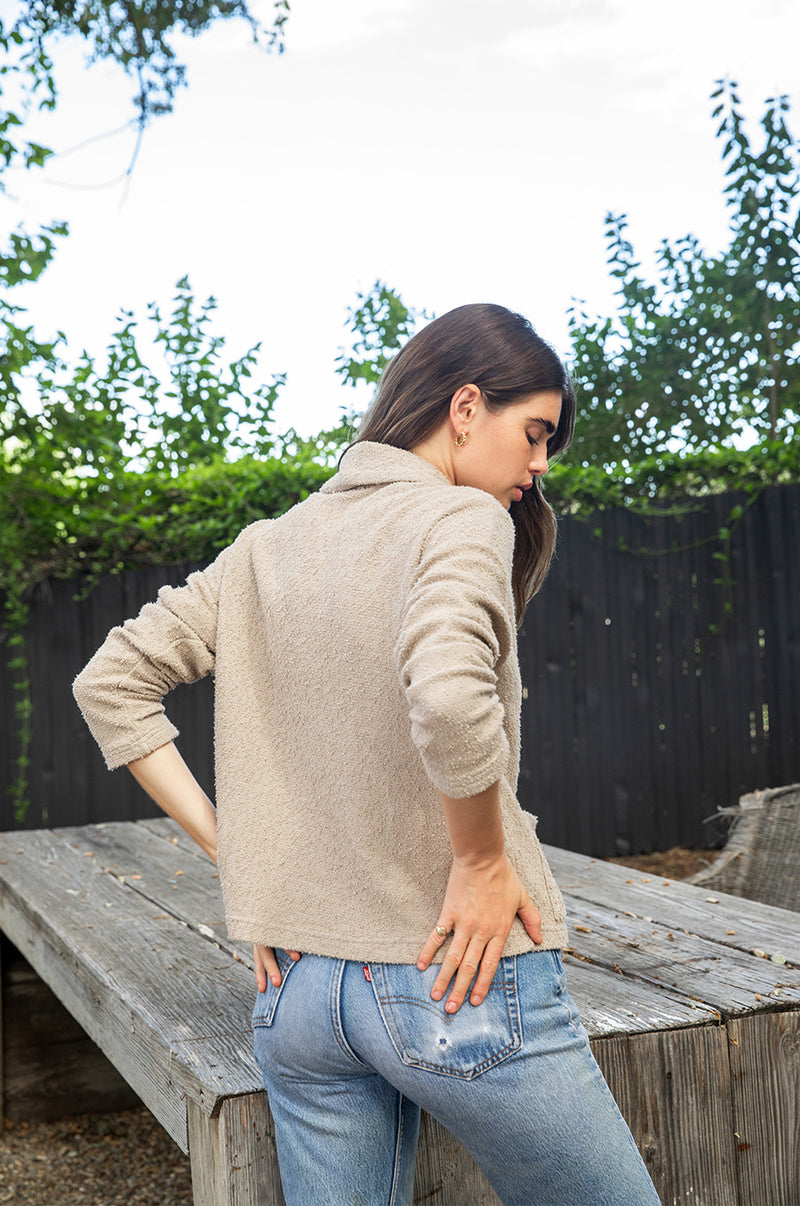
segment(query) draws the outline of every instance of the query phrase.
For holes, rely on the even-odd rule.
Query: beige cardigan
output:
[[[164,587],[136,618],[113,630],[74,684],[76,698],[110,768],[125,764],[172,740],[178,733],[163,711],[162,698],[173,686],[215,673],[215,743],[219,862],[229,934],[235,938],[341,958],[414,963],[439,914],[451,861],[447,831],[435,787],[456,799],[482,791],[499,779],[507,853],[542,916],[545,948],[566,944],[563,903],[534,834],[534,821],[514,799],[519,763],[520,682],[510,578],[514,533],[510,516],[492,496],[470,487],[455,487],[433,466],[413,453],[365,441],[347,450],[340,470],[322,489],[280,518],[251,524],[204,572],[193,573],[183,588]],[[518,918],[505,948],[508,955],[534,949]]]

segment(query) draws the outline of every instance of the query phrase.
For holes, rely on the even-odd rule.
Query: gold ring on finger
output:
[[[443,938],[447,935],[448,931],[443,925],[438,925],[435,927],[435,931],[439,937]]]

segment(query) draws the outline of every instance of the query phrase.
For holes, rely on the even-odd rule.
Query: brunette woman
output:
[[[565,985],[560,949],[566,942],[563,901],[539,847],[533,822],[516,801],[521,695],[515,633],[526,605],[545,577],[553,549],[556,523],[540,488],[549,458],[568,446],[574,419],[574,391],[558,357],[521,316],[495,305],[469,305],[445,314],[414,336],[388,367],[357,438],[324,488],[277,520],[256,522],[181,589],[164,588],[137,618],[113,632],[75,684],[76,697],[111,767],[127,764],[144,788],[219,862],[229,935],[255,943],[255,1050],[275,1121],[279,1160],[287,1206],[385,1206],[411,1202],[420,1107],[437,1117],[471,1152],[506,1206],[649,1206],[659,1199],[595,1061]],[[182,761],[161,702],[166,691],[215,672],[216,811]]]

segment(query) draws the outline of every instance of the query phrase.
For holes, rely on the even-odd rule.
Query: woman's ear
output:
[[[474,418],[482,398],[481,392],[476,385],[469,383],[459,388],[451,398],[450,409],[450,419],[454,430],[458,433],[468,428]]]

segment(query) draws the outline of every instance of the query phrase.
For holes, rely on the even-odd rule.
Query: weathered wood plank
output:
[[[628,1035],[707,1024],[719,1024],[719,1012],[713,1007],[688,998],[668,985],[649,983],[641,979],[619,974],[609,967],[581,960],[565,953],[564,958],[568,989],[577,1006],[584,1026],[592,1041],[615,1035]]]
[[[205,933],[210,923],[222,949],[237,949],[242,961],[250,962],[250,949],[226,940],[218,884],[212,864],[201,855],[192,841],[168,817],[129,825],[118,824],[63,831],[64,838],[82,852],[92,851],[97,860],[97,865],[124,879],[129,886],[164,908],[172,910],[187,923]],[[694,1024],[701,1019],[702,1006],[669,986],[646,988],[638,978],[633,984],[607,970],[601,987],[593,976],[594,1001],[583,1000],[580,964],[574,961],[570,969],[570,984],[590,1034],[625,1033],[630,1029],[649,1029]],[[717,1020],[717,1010],[706,1008],[707,1020]],[[665,946],[665,956],[671,960],[676,953]],[[209,908],[209,892],[213,892],[216,906]],[[614,951],[613,963],[622,957]]]
[[[682,930],[738,951],[750,952],[757,948],[768,954],[781,954],[792,964],[800,966],[800,918],[785,910],[678,881],[645,875],[632,869],[545,845],[545,854],[563,893],[577,909],[578,901],[647,919],[675,930]]]
[[[777,965],[749,954],[685,933],[669,938],[671,931],[665,926],[640,918],[583,903],[579,911],[567,904],[567,924],[571,952],[580,957],[640,979],[677,990],[688,998],[717,1010],[725,1017],[756,1010],[762,1000],[774,1006],[800,1005],[800,970]]]
[[[252,973],[223,949],[221,906],[215,869],[173,823],[165,818],[135,825],[119,824],[77,832],[0,835],[0,876],[8,886],[0,903],[0,926],[18,926],[45,970],[49,969],[68,1008],[109,1053],[132,1085],[192,1158],[197,1203],[241,1202],[243,1206],[281,1202],[266,1099],[251,1053]],[[631,871],[559,851],[548,851],[557,871],[572,872],[566,890],[576,957],[567,957],[569,983],[601,1065],[650,1167],[664,1202],[693,1201],[711,1206],[770,1206],[769,1193],[795,1192],[788,1161],[796,1149],[800,1012],[766,1012],[800,1002],[799,971],[752,957],[748,944],[769,920],[788,948],[794,936],[783,911],[757,905],[733,936],[722,932],[731,909],[749,903],[731,897],[712,907],[701,889],[661,882],[625,884]],[[497,1200],[455,1140],[425,1118],[415,1199],[426,1206],[456,1206]],[[735,1129],[758,1135],[746,1152],[748,1196],[736,1197]],[[726,1028],[714,1023],[722,1013],[729,1018],[735,1102],[731,1101]],[[778,1151],[779,1173],[767,1170],[771,1150]],[[747,1039],[744,1061],[739,1027]]]
[[[654,983],[648,988],[640,978],[641,968],[627,968],[628,950],[619,948],[617,922],[601,931],[608,947],[600,982],[596,973],[588,982],[579,960],[568,961],[570,988],[591,1037],[634,1030],[658,1029],[697,1024],[701,1020],[716,1021],[719,1017],[717,1005],[698,1001],[696,975],[685,976],[683,984]],[[704,894],[683,884],[672,884],[677,899],[658,900],[659,886],[644,885],[642,894],[637,894],[636,885],[626,885],[627,869],[548,848],[559,871],[571,864],[574,871],[589,866],[578,890],[561,880],[576,924],[586,924],[583,883],[601,881],[605,901],[610,907],[627,893],[639,908],[649,908],[664,904],[669,916],[714,932],[715,939],[722,940],[727,926],[721,908],[707,904]],[[169,819],[165,818],[142,822],[134,828],[116,827],[120,841],[135,842],[140,828],[146,828],[171,843],[176,837],[178,850],[185,850],[187,875],[197,864],[192,841]],[[751,992],[772,991],[772,964],[754,964],[747,958],[748,976],[755,975]],[[688,957],[668,940],[669,927],[661,932],[663,960],[671,966],[674,960]],[[786,933],[785,916],[779,909],[767,917],[772,935]],[[725,953],[707,947],[693,951],[693,956],[713,961]],[[572,932],[577,954],[586,954],[584,935]],[[764,941],[764,925],[753,922],[748,932]],[[185,881],[181,888],[181,902],[192,900]],[[638,977],[632,983],[615,971],[617,967]],[[645,926],[652,950],[654,929],[647,920]],[[178,852],[168,854],[169,866],[178,865]],[[633,920],[622,917],[622,927],[630,932]],[[241,957],[249,962],[249,949],[240,948]],[[158,899],[170,898],[170,888]],[[628,932],[627,941],[636,941]],[[743,1004],[752,1003],[748,995]]]
[[[760,1206],[786,1206],[800,1202],[800,1012],[766,1013],[732,1020],[728,1025],[731,1043],[730,1060],[732,1077],[734,1126],[742,1204],[756,1203]]]
[[[256,1066],[237,1035],[248,1034],[253,973],[233,961],[214,945],[95,867],[52,833],[0,834],[0,856],[6,889],[0,901],[0,924],[45,981],[56,984],[64,1004],[185,1151],[187,1142],[185,1098],[193,1099],[210,1114],[218,1108],[220,1094],[251,1092],[262,1087]],[[200,991],[203,999],[203,1037],[213,1038],[213,1052],[197,1041],[196,1018]]]
[[[664,1206],[689,1202],[702,1206],[731,1206],[739,1201],[736,1179],[735,1148],[727,1049],[728,1040],[724,1026],[703,1027],[600,1040],[593,1045],[595,1056],[641,1152]],[[751,1206],[760,1200],[756,1197],[749,1200]]]
[[[214,864],[174,821],[164,818],[168,826],[159,833],[150,828],[149,822],[115,822],[60,830],[63,840],[82,855],[91,856],[102,870],[154,904],[180,919],[198,932],[228,948],[250,949],[241,944],[232,944],[227,938],[218,872]]]
[[[235,1097],[224,1101],[218,1115],[210,1118],[190,1102],[188,1113],[189,1143],[194,1206],[284,1206],[274,1136],[274,1127],[264,1091],[257,1094]]]

